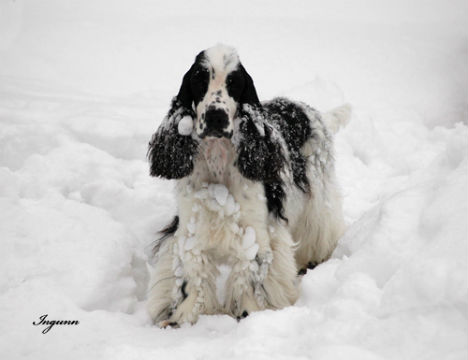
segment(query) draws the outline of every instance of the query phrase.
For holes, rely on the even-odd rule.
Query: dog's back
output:
[[[285,98],[276,98],[261,104],[268,113],[267,118],[282,134],[288,149],[292,178],[287,198],[284,205],[286,218],[294,241],[297,245],[296,254],[297,266],[302,272],[329,258],[344,230],[344,222],[342,212],[341,197],[336,185],[334,167],[333,136],[339,128],[345,126],[349,120],[351,109],[349,105],[344,105],[325,113],[321,113],[303,102],[295,102]]]
[[[158,244],[158,257],[150,286],[148,309],[154,321],[164,326],[197,321],[199,314],[227,313],[238,319],[261,309],[279,309],[294,303],[299,295],[297,272],[327,259],[331,254],[344,228],[340,196],[335,183],[333,151],[333,134],[346,120],[346,108],[339,109],[323,116],[308,105],[280,97],[260,104],[253,80],[241,63],[235,49],[221,45],[200,52],[184,77],[179,92],[172,102],[168,114],[150,142],[149,155],[152,175],[176,180],[178,215],[164,233],[165,240]],[[224,297],[218,298],[217,276],[221,265],[230,267],[224,290]]]

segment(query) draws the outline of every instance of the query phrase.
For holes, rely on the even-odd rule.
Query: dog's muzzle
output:
[[[228,115],[225,110],[213,108],[209,108],[205,114],[205,121],[206,127],[201,137],[207,137],[207,136],[220,138],[223,137],[227,137],[229,138],[232,134],[226,131],[229,125],[229,119]]]

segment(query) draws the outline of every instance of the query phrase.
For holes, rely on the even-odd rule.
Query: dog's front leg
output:
[[[279,309],[292,304],[296,301],[298,294],[295,259],[294,259],[293,242],[287,228],[279,224],[272,224],[267,231],[260,228],[255,229],[247,227],[244,232],[237,256],[237,260],[227,284],[225,309],[239,319],[247,316],[253,311],[265,309]],[[252,242],[252,234],[254,230],[256,242]]]
[[[154,323],[157,324],[168,319],[171,316],[176,304],[173,294],[176,287],[176,277],[173,270],[173,263],[174,255],[172,250],[174,242],[174,238],[170,238],[161,248],[158,253],[158,260],[152,272],[148,293],[147,309]]]
[[[205,252],[199,249],[194,238],[182,236],[179,236],[173,247],[173,262],[172,267],[175,278],[174,287],[172,292],[173,304],[171,314],[169,318],[159,323],[160,327],[173,326],[177,326],[183,323],[188,322],[192,324],[196,322],[200,314],[210,314],[215,312],[218,308],[215,281],[218,271],[216,267]]]
[[[264,282],[267,276],[273,257],[271,249],[269,245],[269,240],[267,231],[250,226],[246,226],[242,231],[242,237],[235,256],[231,274],[227,282],[225,303],[226,311],[238,319],[245,317],[252,312],[267,308],[268,306],[268,301],[264,286]]]

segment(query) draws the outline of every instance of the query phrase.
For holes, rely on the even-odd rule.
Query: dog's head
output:
[[[252,79],[241,63],[235,49],[224,45],[217,45],[198,54],[193,64],[184,76],[178,94],[173,100],[167,116],[150,142],[149,154],[152,175],[173,179],[181,178],[188,175],[192,172],[200,140],[231,139],[238,154],[236,162],[238,168],[244,176],[253,180],[262,180],[276,178],[284,164],[284,151],[278,141],[279,136],[273,136],[277,130],[264,120],[262,108]]]
[[[203,51],[197,56],[194,63],[185,75],[177,98],[188,108],[192,108],[195,113],[195,121],[194,125],[196,133],[200,138],[211,137],[225,137],[229,138],[233,135],[234,127],[234,120],[243,104],[260,105],[252,79],[240,62],[235,49],[224,45],[217,45],[213,47]]]

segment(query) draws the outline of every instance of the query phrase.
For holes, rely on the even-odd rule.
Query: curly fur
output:
[[[299,271],[328,259],[344,229],[340,196],[335,182],[332,135],[349,118],[349,107],[343,107],[323,116],[308,105],[280,97],[260,104],[252,79],[240,62],[235,49],[218,45],[200,53],[184,77],[179,93],[174,99],[168,114],[151,140],[148,154],[151,175],[177,180],[176,189],[178,211],[173,223],[163,231],[163,236],[156,246],[157,258],[149,289],[148,310],[153,320],[162,327],[196,322],[200,314],[226,313],[240,320],[254,310],[277,309],[294,304],[299,294]],[[223,300],[218,297],[217,281],[221,265],[229,266],[230,272],[225,285]],[[190,134],[181,134],[178,128],[180,120],[188,115],[194,123]],[[212,126],[218,127],[215,133],[210,133]]]

